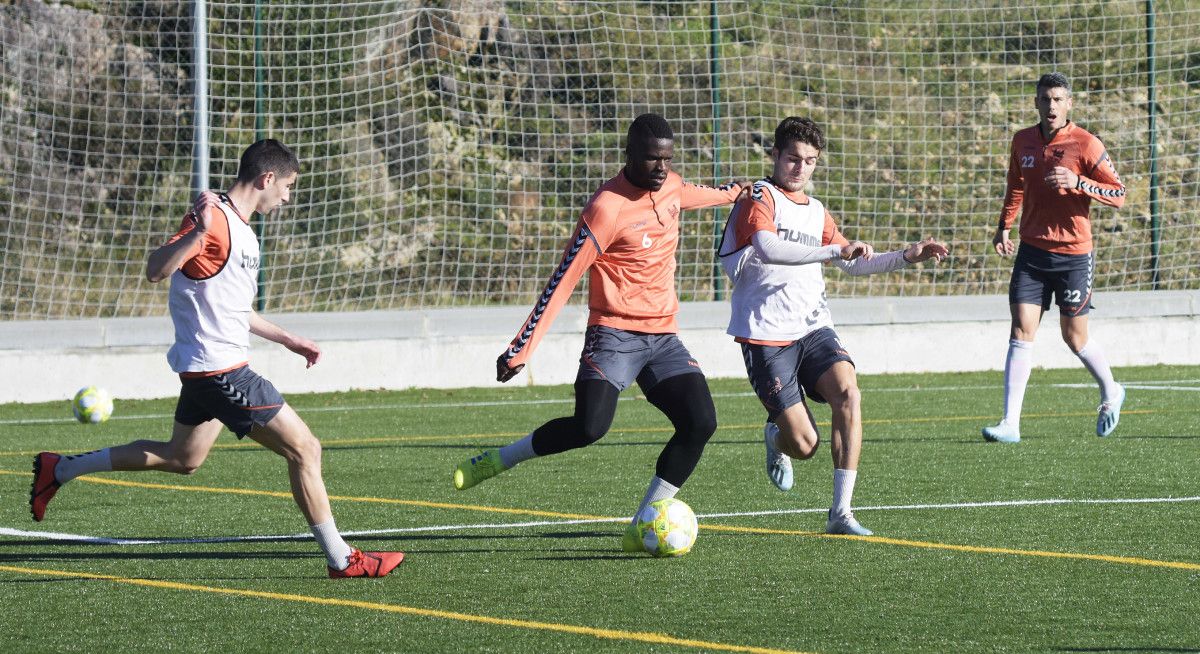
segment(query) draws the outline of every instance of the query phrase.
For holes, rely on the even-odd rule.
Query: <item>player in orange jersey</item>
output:
[[[1101,141],[1068,119],[1072,104],[1070,83],[1062,73],[1043,74],[1036,86],[1035,104],[1040,118],[1039,124],[1019,131],[1013,138],[1007,179],[1008,183],[999,225],[992,242],[1001,257],[1017,253],[1009,289],[1011,319],[1010,340],[1005,369],[1005,415],[999,424],[981,430],[986,441],[1013,443],[1020,441],[1019,421],[1025,389],[1032,366],[1032,343],[1044,312],[1049,309],[1052,295],[1059,307],[1062,338],[1097,381],[1101,395],[1096,432],[1101,437],[1112,434],[1118,423],[1126,389],[1115,381],[1099,343],[1089,340],[1087,315],[1091,307],[1094,260],[1089,209],[1092,200],[1120,209],[1127,193]],[[1009,230],[1020,209],[1019,248],[1010,240]]]
[[[293,334],[259,316],[252,308],[260,262],[259,243],[249,221],[252,211],[266,214],[287,202],[301,166],[295,154],[278,140],[266,139],[253,144],[242,154],[237,180],[226,194],[203,193],[175,235],[149,255],[145,277],[153,283],[170,277],[169,308],[175,328],[175,342],[168,354],[169,363],[182,380],[172,436],[169,442],[143,440],[73,456],[42,452],[35,459],[30,504],[34,520],[42,521],[48,504],[62,485],[79,476],[95,472],[153,470],[192,475],[206,459],[224,424],[240,438],[248,436],[287,460],[292,493],[327,560],[329,578],[384,576],[404,559],[401,552],[363,552],[346,544],[335,525],[321,471],[321,444],[270,382],[256,374],[247,364],[250,333],[280,344],[305,359],[310,368],[322,355],[316,343]]]
[[[614,417],[619,394],[636,380],[648,400],[668,417],[676,430],[658,458],[655,474],[635,516],[651,501],[674,496],[691,474],[716,426],[715,408],[701,368],[677,337],[678,302],[674,282],[681,210],[730,204],[736,200],[741,187],[710,188],[686,183],[672,170],[673,132],[661,115],[645,114],[634,120],[628,131],[625,166],[620,173],[601,186],[586,205],[561,260],[524,325],[497,362],[497,380],[506,382],[521,370],[585,271],[589,272],[589,320],[575,384],[575,414],[552,420],[510,445],[485,452],[459,465],[454,472],[454,486],[461,491],[531,458],[587,446],[605,435]],[[629,551],[638,548],[636,534],[627,529],[623,547]]]

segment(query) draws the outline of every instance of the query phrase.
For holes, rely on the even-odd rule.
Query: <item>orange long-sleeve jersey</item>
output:
[[[1038,125],[1017,132],[1012,141],[1006,191],[1000,221],[1001,228],[1008,230],[1020,209],[1019,237],[1021,241],[1046,251],[1065,254],[1085,254],[1093,250],[1089,211],[1092,198],[1111,207],[1121,208],[1127,192],[1101,142],[1097,137],[1069,121],[1049,142],[1045,141]],[[1043,177],[1060,164],[1079,175],[1079,186],[1074,189],[1055,189],[1046,184]]]
[[[714,188],[685,183],[678,174],[671,172],[661,188],[654,192],[632,185],[623,171],[600,187],[586,205],[561,259],[539,299],[507,351],[506,358],[509,367],[514,368],[526,362],[571,294],[584,272],[589,270],[589,325],[601,325],[644,333],[673,333],[677,331],[676,315],[679,307],[674,281],[680,210],[732,204],[742,189],[737,185]]]

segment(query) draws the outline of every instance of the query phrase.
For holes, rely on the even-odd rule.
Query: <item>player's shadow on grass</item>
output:
[[[312,575],[292,575],[282,576],[264,571],[263,575],[209,576],[198,576],[187,574],[183,576],[166,576],[138,574],[128,576],[135,578],[152,578],[166,580],[174,579],[188,582],[217,581],[245,581],[258,580],[305,579],[324,576],[325,557],[318,552],[260,551],[235,551],[219,552],[206,551],[202,552],[83,552],[49,553],[0,554],[0,562],[19,564],[41,563],[48,564],[67,562],[110,561],[159,561],[182,560],[198,561],[205,560],[245,561],[259,559],[280,562],[289,559],[301,559],[310,561],[315,571]],[[12,583],[39,583],[69,581],[95,581],[91,579],[65,575],[40,579],[23,579],[0,581],[0,586]]]
[[[0,562],[27,562],[103,560],[203,560],[296,559],[324,558],[320,553],[281,551],[227,551],[221,552],[203,551],[191,552],[175,551],[173,552],[75,552],[0,554]]]
[[[508,444],[507,442],[475,441],[451,443],[408,443],[355,446],[324,446],[324,451],[363,449],[419,449],[442,450],[475,450],[496,449]],[[872,436],[863,438],[864,443],[885,444],[889,443],[910,444],[976,444],[986,442],[975,431],[968,434],[935,437],[925,436]],[[670,434],[666,434],[663,439],[651,441],[627,441],[602,439],[588,446],[590,448],[617,447],[654,447],[661,448],[668,440]],[[762,437],[751,439],[711,439],[706,446],[735,446],[762,447]],[[1131,438],[1196,438],[1200,436],[1147,436]],[[821,440],[823,447],[829,447],[829,438],[824,436]]]

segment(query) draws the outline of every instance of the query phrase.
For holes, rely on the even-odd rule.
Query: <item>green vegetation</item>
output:
[[[699,540],[691,554],[670,561],[620,553],[621,518],[636,508],[670,428],[660,413],[633,392],[626,393],[611,433],[593,447],[526,463],[466,492],[453,491],[450,472],[459,460],[514,439],[571,407],[570,387],[343,393],[289,397],[324,442],[324,470],[342,530],[383,530],[348,539],[364,548],[405,550],[408,559],[387,580],[324,580],[324,559],[309,539],[129,545],[71,543],[4,531],[0,546],[0,651],[169,651],[638,652],[722,651],[718,646],[684,647],[679,639],[807,652],[1186,651],[1197,649],[1195,619],[1200,530],[1195,464],[1200,456],[1200,422],[1194,409],[1200,367],[1149,367],[1117,371],[1131,389],[1117,434],[1107,440],[1094,437],[1096,392],[1084,370],[1035,371],[1018,446],[984,443],[978,429],[996,416],[1002,393],[999,373],[863,377],[865,445],[855,502],[858,516],[880,539],[827,538],[820,534],[832,484],[827,441],[813,460],[796,463],[796,488],[780,494],[764,476],[760,408],[743,379],[712,382],[721,425],[680,497],[701,515]],[[74,424],[67,403],[0,406],[0,527],[140,540],[304,534],[303,520],[288,496],[286,468],[278,456],[224,433],[209,460],[193,477],[114,472],[68,483],[51,504],[44,523],[32,523],[26,506],[30,458],[41,449],[74,452],[168,433],[174,401],[118,401],[115,419],[96,427]],[[469,617],[615,630],[613,639],[523,624],[470,622]],[[568,524],[549,513],[610,517],[614,521]],[[80,574],[174,585],[155,587],[73,576]],[[1176,502],[1104,503],[1093,500],[1176,498]],[[655,645],[634,639],[646,631],[664,635]],[[815,416],[827,435],[829,413],[818,405]],[[326,598],[343,604],[312,605],[302,598]],[[983,501],[1009,505],[951,507]]]
[[[829,2],[719,1],[718,76],[712,74],[709,2],[440,1],[386,3],[262,3],[260,52],[257,60],[253,10],[247,3],[209,3],[209,66],[213,186],[227,183],[260,118],[267,134],[295,145],[306,165],[295,206],[263,224],[267,306],[272,311],[365,309],[529,302],[543,283],[586,198],[621,166],[624,126],[640,111],[662,111],[677,129],[677,169],[697,183],[755,178],[765,172],[772,128],[784,115],[809,115],[826,127],[831,143],[814,189],[851,235],[888,248],[930,234],[953,243],[949,265],[885,278],[831,280],[832,295],[999,293],[1007,281],[1007,265],[990,252],[990,238],[1003,192],[1008,144],[1014,130],[1033,123],[1032,83],[1041,72],[1060,68],[1076,81],[1076,121],[1103,137],[1131,193],[1125,210],[1094,210],[1099,289],[1150,288],[1149,154],[1145,3],[1133,0],[1015,8],[1005,0],[954,5],[937,0]],[[168,235],[187,206],[192,126],[191,7],[186,3],[78,3],[50,6],[35,2],[0,6],[7,72],[0,80],[0,204],[0,319],[156,314],[164,311],[159,293],[136,281],[144,253]],[[1162,288],[1195,288],[1195,203],[1198,197],[1200,10],[1187,0],[1155,2]],[[683,299],[713,299],[713,237],[724,211],[686,214],[678,280]]]

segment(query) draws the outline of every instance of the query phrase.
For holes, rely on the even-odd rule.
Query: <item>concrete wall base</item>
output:
[[[250,365],[285,393],[374,389],[495,387],[495,360],[527,316],[527,307],[498,307],[379,312],[264,315],[290,330],[318,341],[324,352],[323,361],[307,371],[301,358],[274,344],[253,338]],[[0,403],[50,401],[70,398],[78,388],[91,384],[105,387],[117,398],[152,398],[176,396],[180,383],[164,357],[174,335],[169,318],[0,322]],[[998,295],[964,297],[870,298],[830,301],[836,328],[862,374],[889,373],[1003,370],[1009,327],[1007,299]],[[1200,364],[1200,291],[1113,293],[1098,295],[1090,321],[1091,338],[1104,347],[1111,365]],[[680,313],[681,338],[710,378],[745,377],[740,349],[724,331],[728,316],[727,302],[686,303]],[[573,383],[586,324],[586,307],[570,306],[563,311],[525,370],[508,384],[547,385]],[[1034,348],[1034,365],[1048,369],[1082,365],[1060,339],[1056,309],[1044,321]]]

